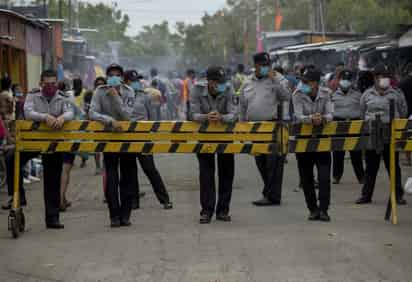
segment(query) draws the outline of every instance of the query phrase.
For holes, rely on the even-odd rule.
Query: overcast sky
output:
[[[128,33],[134,35],[145,25],[150,25],[160,23],[165,20],[169,21],[170,25],[173,27],[177,21],[182,21],[189,23],[199,23],[201,18],[205,11],[212,13],[225,6],[226,0],[119,0],[115,1],[107,0],[86,0],[86,1],[95,3],[102,2],[109,4],[117,1],[118,8],[130,16],[130,25]]]

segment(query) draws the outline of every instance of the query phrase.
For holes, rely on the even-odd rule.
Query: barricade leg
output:
[[[390,191],[391,213],[391,218],[392,224],[397,224],[398,222],[397,211],[396,190],[396,150],[395,146],[396,146],[394,138],[395,134],[394,125],[393,123],[391,129],[392,135],[390,147]]]
[[[23,211],[20,205],[20,189],[19,185],[20,171],[20,152],[16,150],[15,154],[14,169],[15,167],[14,181],[13,205],[9,215],[8,229],[11,231],[13,238],[19,238],[20,233],[24,232],[25,228],[25,219]]]

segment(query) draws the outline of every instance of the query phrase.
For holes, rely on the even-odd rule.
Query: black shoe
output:
[[[330,222],[331,220],[331,219],[327,212],[325,211],[321,211],[319,216],[319,220],[325,222]]]
[[[368,204],[372,203],[372,200],[364,197],[359,198],[356,202],[356,204],[361,205]]]
[[[145,197],[146,193],[147,192],[139,192],[139,198],[141,198]]]
[[[202,214],[199,220],[200,225],[201,224],[210,224],[212,216],[207,214]]]
[[[54,222],[46,223],[46,228],[49,229],[64,229],[64,225],[62,224],[58,221]]]
[[[227,214],[217,214],[216,216],[216,220],[226,222],[230,222],[231,220],[231,216]]]
[[[120,221],[120,225],[123,227],[127,227],[132,225],[130,219],[124,219]]]
[[[120,219],[111,219],[111,228],[117,228],[121,226],[121,222]]]
[[[310,221],[315,221],[320,219],[320,213],[317,209],[316,211],[311,211],[309,216],[308,219]]]
[[[397,204],[400,205],[407,205],[407,201],[405,199],[401,198],[397,200]]]
[[[334,178],[333,180],[333,184],[340,184],[340,178]]]
[[[166,203],[163,205],[163,206],[165,210],[168,210],[173,209],[173,204],[170,202]]]
[[[275,201],[277,202],[271,201],[270,200],[266,198],[263,198],[259,200],[253,202],[253,205],[258,206],[278,206],[280,205],[280,201]]]

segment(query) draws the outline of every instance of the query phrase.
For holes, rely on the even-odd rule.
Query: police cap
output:
[[[224,68],[219,66],[212,66],[207,69],[206,76],[207,80],[211,80],[220,82],[221,83],[226,82],[226,74]]]
[[[119,70],[122,76],[124,73],[123,67],[118,64],[114,63],[111,64],[106,68],[106,75],[109,75],[110,71],[115,70]]]
[[[271,63],[270,55],[268,53],[264,52],[260,53],[256,53],[253,57],[254,62],[255,64],[264,65],[270,65]]]

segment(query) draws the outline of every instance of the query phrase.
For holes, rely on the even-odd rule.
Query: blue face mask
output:
[[[225,83],[219,83],[218,85],[217,83],[216,90],[219,94],[221,94],[225,92],[227,88],[227,84]]]
[[[22,97],[23,95],[24,94],[20,92],[16,92],[15,95],[15,97]]]
[[[112,76],[107,79],[107,84],[112,87],[120,86],[121,84],[121,77],[119,76]]]
[[[143,88],[142,84],[138,81],[134,81],[136,82],[132,82],[131,85],[130,85],[133,90],[137,91],[141,91]]]
[[[312,90],[311,86],[307,85],[309,84],[301,83],[299,87],[299,91],[305,94],[309,94],[313,91]]]
[[[261,66],[260,69],[260,74],[263,78],[264,77],[268,76],[270,71],[270,67],[268,66]]]

